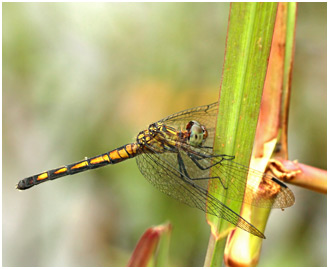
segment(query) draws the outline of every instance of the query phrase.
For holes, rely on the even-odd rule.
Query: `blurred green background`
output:
[[[229,11],[229,3],[3,3],[3,178],[2,257],[4,266],[125,266],[139,238],[148,227],[170,221],[173,225],[169,266],[203,266],[210,230],[202,212],[179,203],[156,190],[141,175],[134,160],[50,182],[20,193],[14,187],[19,179],[50,169],[103,153],[134,140],[138,132],[153,122],[180,110],[217,101],[220,84]],[[326,3],[301,3],[298,7],[296,46],[289,125],[289,157],[326,170],[327,158],[327,120],[326,116],[327,100],[327,45],[327,8]],[[265,233],[267,237],[263,245],[260,266],[327,266],[327,201],[325,196],[292,186],[297,204],[283,212],[279,210],[272,211]]]

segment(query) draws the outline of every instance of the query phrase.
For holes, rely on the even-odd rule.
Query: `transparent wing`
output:
[[[217,176],[221,179],[225,186],[229,186],[228,198],[233,200],[242,201],[245,203],[258,207],[267,208],[286,208],[292,206],[295,202],[295,198],[293,192],[283,183],[274,177],[269,175],[245,166],[230,160],[223,160],[220,164],[216,165],[212,171],[212,176]],[[243,193],[244,181],[249,173],[249,177],[247,185],[245,189],[245,193]],[[217,157],[212,162],[217,162],[221,160]],[[222,196],[227,193],[222,192]],[[221,192],[220,188],[216,189]]]
[[[211,104],[207,105],[200,106],[178,112],[168,116],[160,120],[160,122],[170,123],[175,122],[181,121],[185,122],[186,120],[191,118],[191,116],[196,120],[197,120],[201,119],[199,117],[203,118],[206,114],[208,119],[210,114],[216,116],[218,106],[218,102],[216,102]]]
[[[208,193],[207,188],[203,187],[199,180],[192,180],[182,172],[178,162],[178,154],[181,154],[184,161],[189,158],[184,151],[179,151],[179,153],[169,152],[158,154],[156,152],[150,145],[144,152],[137,157],[137,164],[142,174],[149,180],[151,184],[164,193],[190,206],[198,208],[206,212],[220,217],[246,231],[260,237],[264,238],[264,235],[260,231],[213,196]]]
[[[211,185],[216,187],[211,189],[217,196],[219,195],[229,200],[238,201],[253,205],[254,206],[264,208],[286,208],[292,206],[295,201],[294,195],[288,187],[273,176],[266,174],[238,163],[234,162],[232,156],[222,155],[214,155],[212,148],[204,148],[194,147],[184,142],[171,141],[167,138],[169,144],[175,144],[175,148],[179,153],[181,157],[183,165],[185,169],[183,174],[196,185],[208,191],[209,183],[216,183]],[[177,170],[182,172],[178,166],[177,156],[170,153],[165,154],[161,154],[161,159],[166,160]],[[245,187],[247,176],[249,176],[247,184]]]
[[[211,189],[215,193],[229,200],[240,201],[257,207],[266,208],[286,208],[291,206],[295,203],[295,198],[291,190],[283,183],[274,177],[269,175],[232,161],[232,156],[222,155],[212,155],[212,149],[195,148],[187,144],[182,144],[179,146],[187,175],[193,182],[207,190],[210,182],[217,187]],[[245,182],[249,174],[248,182],[245,188]]]

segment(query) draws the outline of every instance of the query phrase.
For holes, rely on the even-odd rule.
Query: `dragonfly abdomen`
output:
[[[131,143],[106,153],[90,158],[68,165],[67,165],[38,174],[29,177],[19,181],[16,188],[20,190],[24,190],[49,180],[53,180],[62,177],[82,172],[87,170],[94,169],[107,165],[111,164],[115,164],[124,160],[135,157],[138,153],[138,144],[134,143]]]

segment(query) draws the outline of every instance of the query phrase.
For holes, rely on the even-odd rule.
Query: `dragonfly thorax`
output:
[[[152,147],[157,147],[155,148],[161,147],[159,144],[159,138],[160,130],[162,125],[158,123],[153,123],[149,125],[148,129],[142,131],[138,134],[137,139],[137,144],[141,146],[150,145],[152,145]],[[162,149],[159,151],[163,151],[163,149]]]
[[[152,141],[152,140],[154,136],[154,134],[150,133],[149,130],[144,130],[140,132],[137,137],[137,144],[140,145],[145,145],[151,141]]]
[[[208,136],[208,133],[205,126],[201,125],[199,122],[192,120],[186,125],[185,130],[178,130],[173,127],[160,122],[153,123],[149,125],[148,129],[140,132],[137,137],[137,144],[142,145],[152,145],[152,147],[156,149],[157,152],[164,152],[166,147],[175,147],[179,144],[176,143],[186,143],[194,147],[201,147],[204,143]]]

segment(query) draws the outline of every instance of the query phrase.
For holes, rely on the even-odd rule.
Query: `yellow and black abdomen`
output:
[[[107,165],[111,164],[115,164],[124,160],[135,157],[138,153],[138,149],[139,145],[135,143],[131,143],[116,149],[107,153],[102,154],[91,158],[87,158],[84,160],[71,164],[67,165],[38,174],[29,177],[19,181],[19,182],[15,187],[20,190],[24,190],[33,187],[33,186],[44,182],[49,180],[53,180],[61,177],[78,173],[82,172],[87,170],[94,169]]]

